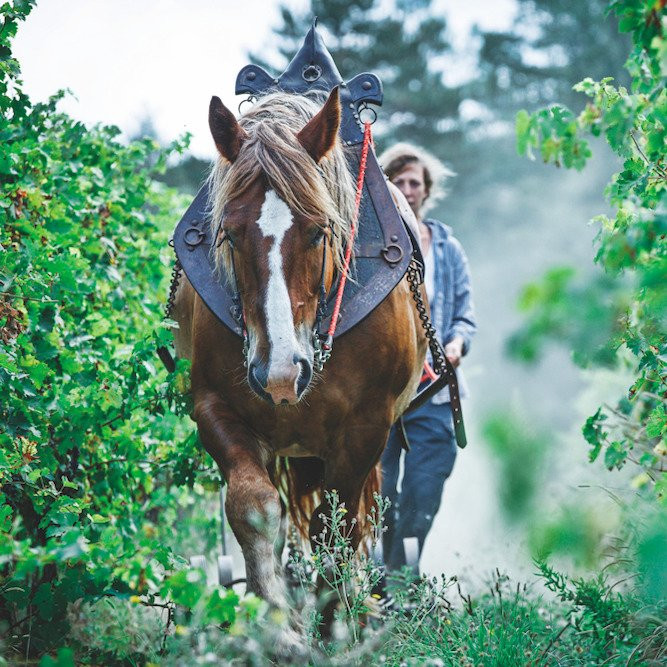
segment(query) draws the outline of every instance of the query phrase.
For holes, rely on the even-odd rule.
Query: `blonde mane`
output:
[[[274,91],[264,96],[238,120],[250,137],[244,142],[236,161],[231,165],[219,156],[209,177],[212,234],[219,230],[226,202],[242,194],[260,175],[264,175],[278,195],[292,210],[308,217],[326,219],[331,228],[334,262],[337,269],[342,271],[344,252],[354,212],[355,187],[340,141],[336,142],[334,149],[317,165],[297,140],[296,135],[320,109],[326,98],[320,94],[305,96]],[[216,252],[216,266],[218,270],[229,267],[228,244],[222,244]]]

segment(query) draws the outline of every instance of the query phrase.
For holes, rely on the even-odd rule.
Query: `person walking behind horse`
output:
[[[425,261],[425,286],[431,310],[431,318],[449,360],[456,368],[469,350],[471,341],[476,329],[468,261],[461,245],[448,226],[437,220],[423,216],[443,195],[443,181],[453,174],[438,159],[419,147],[401,143],[390,148],[380,156],[379,161],[390,181],[403,193],[418,222],[421,245]],[[447,386],[425,404],[404,418],[404,427],[410,449],[405,454],[403,475],[400,493],[397,487],[403,438],[397,424],[393,427],[381,460],[383,478],[381,494],[391,500],[383,541],[383,552],[387,573],[405,566],[404,538],[417,537],[420,559],[425,540],[440,506],[444,483],[452,471],[456,455],[456,445],[449,394]],[[461,397],[468,395],[465,381],[457,368]]]

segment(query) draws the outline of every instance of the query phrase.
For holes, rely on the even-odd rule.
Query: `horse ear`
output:
[[[235,161],[238,156],[241,147],[243,143],[248,137],[248,135],[239,124],[231,111],[228,110],[218,96],[212,96],[209,108],[209,126],[215,143],[218,150],[223,157],[231,163]]]
[[[326,102],[322,108],[302,129],[297,135],[298,140],[315,162],[319,163],[324,156],[332,150],[335,144],[341,120],[341,112],[338,85],[332,89]]]

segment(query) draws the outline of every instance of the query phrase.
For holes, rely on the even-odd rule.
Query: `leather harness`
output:
[[[395,287],[405,274],[413,254],[413,245],[384,180],[384,176],[373,153],[369,152],[355,248],[355,263],[351,281],[347,283],[335,333],[336,339],[365,318]],[[173,243],[177,256],[189,280],[201,298],[220,321],[237,335],[242,336],[242,329],[236,316],[236,305],[233,297],[235,290],[226,277],[216,279],[214,266],[213,237],[208,209],[208,185],[204,185],[199,192],[174,231]],[[328,299],[319,331],[324,335],[328,329],[333,309],[333,299]],[[358,152],[354,150],[349,157],[351,171],[358,167]]]

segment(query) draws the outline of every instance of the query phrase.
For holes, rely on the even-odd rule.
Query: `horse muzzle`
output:
[[[312,380],[312,364],[304,357],[295,356],[291,363],[284,364],[276,368],[269,368],[267,364],[253,360],[248,366],[248,382],[252,390],[260,397],[275,405],[295,405],[301,398]]]

